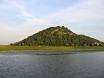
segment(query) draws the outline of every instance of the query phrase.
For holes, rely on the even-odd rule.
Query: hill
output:
[[[95,39],[88,36],[83,35],[79,35],[73,32],[67,28],[63,26],[58,26],[56,27],[51,27],[41,31],[37,33],[32,35],[33,36],[30,36],[23,40],[12,44],[10,45],[23,46],[104,46],[104,43],[100,41]]]

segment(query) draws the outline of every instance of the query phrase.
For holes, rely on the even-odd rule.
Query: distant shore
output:
[[[40,51],[60,51],[58,52],[63,51],[71,51],[69,52],[74,51],[104,51],[104,47],[96,47],[98,46],[94,47],[87,47],[89,46],[83,47],[73,47],[59,46],[16,46],[4,45],[0,45],[0,52],[4,51],[8,51],[15,50],[13,51],[20,50],[20,51],[23,50],[21,51],[26,50]]]

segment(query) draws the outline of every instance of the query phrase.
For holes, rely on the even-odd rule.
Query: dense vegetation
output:
[[[100,41],[90,37],[83,35],[78,35],[74,33],[67,28],[63,26],[61,27],[62,26],[58,26],[56,27],[51,27],[37,33],[31,36],[30,36],[27,38],[21,41],[11,44],[11,45],[20,46],[99,46],[103,47],[104,45],[104,43]]]

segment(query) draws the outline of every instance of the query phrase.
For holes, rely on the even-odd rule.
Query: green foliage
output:
[[[78,35],[74,33],[67,28],[63,26],[61,27],[62,26],[58,26],[56,27],[52,27],[48,28],[45,30],[39,32],[31,36],[30,36],[27,38],[21,41],[11,44],[11,45],[20,46],[102,46],[103,48],[104,44],[104,43],[100,41],[90,37],[83,35]]]

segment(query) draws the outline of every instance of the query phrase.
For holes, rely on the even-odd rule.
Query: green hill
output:
[[[67,28],[63,26],[59,26],[55,27],[51,27],[37,33],[32,35],[33,36],[30,36],[23,40],[12,44],[10,45],[23,46],[104,46],[104,43],[100,41],[90,37],[83,35],[78,35]]]

